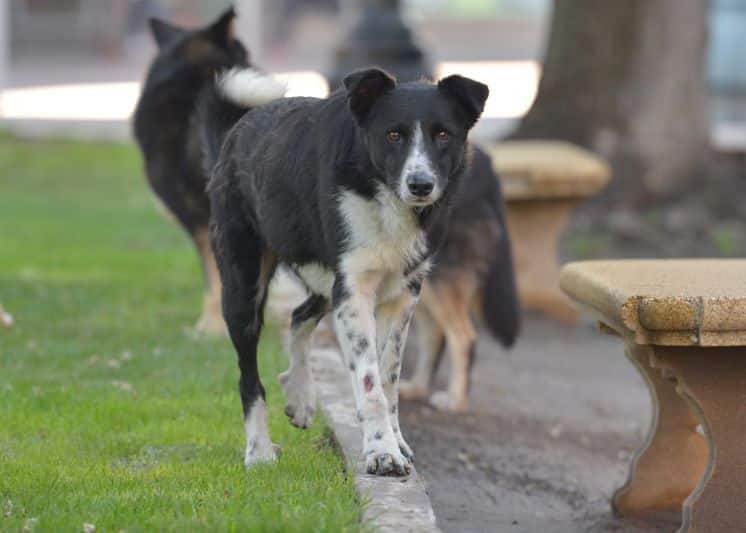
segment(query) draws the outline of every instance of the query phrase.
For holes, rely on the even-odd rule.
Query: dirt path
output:
[[[405,434],[416,452],[418,469],[425,478],[440,527],[446,532],[486,532],[497,531],[537,533],[674,531],[676,524],[633,523],[613,518],[608,501],[614,489],[623,483],[631,455],[643,438],[650,420],[650,401],[642,380],[623,355],[621,341],[602,335],[589,325],[569,330],[539,319],[529,319],[519,345],[509,355],[489,339],[480,340],[472,390],[473,411],[465,415],[440,414],[424,404],[410,403],[402,405],[402,423]],[[446,373],[441,369],[439,385],[444,386]]]

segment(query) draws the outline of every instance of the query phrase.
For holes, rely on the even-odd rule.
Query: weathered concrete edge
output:
[[[311,354],[311,366],[318,394],[319,403],[350,468],[355,473],[355,484],[358,495],[365,504],[362,517],[364,522],[372,525],[380,532],[439,532],[430,500],[424,483],[415,470],[406,478],[382,477],[367,475],[361,456],[362,435],[355,416],[354,398],[349,380],[341,363],[341,356],[335,349],[315,348]]]

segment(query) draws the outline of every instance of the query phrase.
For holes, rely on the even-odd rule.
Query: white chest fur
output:
[[[390,191],[382,187],[374,199],[368,199],[348,191],[340,195],[339,208],[346,225],[346,251],[340,259],[340,266],[349,289],[355,288],[376,297],[376,301],[383,302],[399,294],[413,277],[422,277],[429,268],[429,261],[424,261],[412,272],[405,276],[405,271],[420,262],[427,252],[425,237],[411,209],[407,207]],[[317,264],[293,266],[292,270],[305,284],[314,293],[330,297],[335,273]]]
[[[425,237],[412,210],[401,202],[393,192],[382,186],[374,199],[368,199],[349,191],[344,192],[340,197],[339,208],[346,224],[347,237],[346,244],[347,251],[341,259],[340,265],[350,288],[366,280],[373,280],[378,301],[382,301],[404,289],[408,280],[405,274],[407,268],[419,262],[426,254],[427,250]]]

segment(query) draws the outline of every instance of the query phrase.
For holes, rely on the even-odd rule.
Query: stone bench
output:
[[[674,511],[682,514],[681,532],[725,532],[746,531],[746,260],[631,260],[570,263],[561,270],[561,287],[566,293],[596,315],[604,330],[618,334],[625,341],[627,356],[638,369],[649,386],[654,410],[651,429],[644,444],[633,459],[627,483],[613,496],[613,508],[620,516],[641,517]]]
[[[596,194],[607,184],[611,173],[608,164],[590,152],[565,142],[549,141],[506,141],[489,148],[495,169],[501,177],[507,208],[507,224],[512,241],[518,286],[522,304],[525,309],[537,310],[566,323],[574,323],[577,319],[577,311],[558,288],[559,272],[558,243],[574,207],[588,197]]]

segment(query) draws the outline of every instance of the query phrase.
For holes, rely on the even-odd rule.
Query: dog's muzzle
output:
[[[408,176],[406,180],[407,191],[414,197],[420,199],[425,199],[431,194],[435,187],[435,181],[431,175],[423,173],[416,173]]]
[[[414,206],[421,207],[429,205],[437,201],[440,195],[435,176],[429,173],[420,172],[416,172],[407,175],[401,188],[402,201]]]

